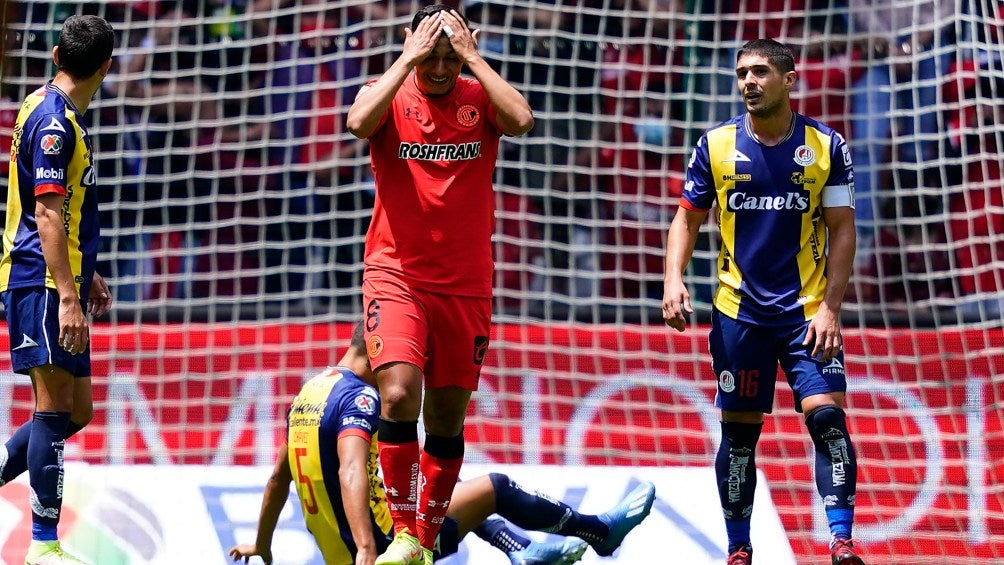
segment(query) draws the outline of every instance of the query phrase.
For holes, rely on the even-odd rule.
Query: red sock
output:
[[[417,536],[419,541],[424,548],[432,549],[444,521],[452,495],[458,479],[463,460],[463,456],[456,458],[442,458],[431,455],[426,450],[421,456],[421,473],[418,509],[416,515]]]
[[[395,534],[406,528],[414,535],[416,531],[416,508],[419,468],[419,446],[417,441],[402,443],[388,443],[378,440],[378,449],[390,514],[393,520]]]

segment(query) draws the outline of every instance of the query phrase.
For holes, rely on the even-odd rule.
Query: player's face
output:
[[[766,56],[746,53],[738,60],[736,71],[739,89],[747,109],[751,115],[762,118],[770,117],[790,108],[789,93],[794,83],[795,72],[783,73],[771,65]]]
[[[420,90],[427,94],[438,95],[448,93],[454,86],[463,66],[462,60],[458,57],[448,39],[443,35],[428,56],[416,66],[416,76]]]

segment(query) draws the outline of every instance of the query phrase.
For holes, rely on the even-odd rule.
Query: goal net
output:
[[[746,40],[769,35],[794,49],[799,76],[793,95],[797,109],[843,132],[855,163],[858,254],[844,309],[849,422],[860,458],[855,531],[874,563],[992,563],[1004,560],[1004,193],[1001,172],[1004,111],[1004,12],[994,0],[895,2],[895,16],[855,0],[508,0],[463,3],[486,59],[530,101],[537,123],[528,136],[503,140],[496,172],[495,311],[492,349],[466,427],[472,461],[658,467],[712,465],[719,437],[706,335],[719,241],[712,223],[704,226],[686,279],[695,302],[693,325],[683,334],[668,331],[661,319],[664,238],[679,199],[691,148],[704,129],[741,111],[734,69],[736,49]],[[19,102],[52,75],[51,50],[62,21],[71,13],[97,13],[112,22],[119,39],[114,66],[86,114],[101,185],[103,245],[99,269],[115,291],[116,311],[94,328],[96,419],[68,445],[69,457],[96,463],[271,464],[288,403],[306,375],[337,361],[361,312],[362,251],[374,194],[366,144],[345,132],[344,117],[359,87],[385,70],[398,54],[417,2],[238,0],[130,2],[19,2],[9,9],[0,125],[5,154]],[[811,444],[782,377],[774,414],[768,418],[757,456],[798,563],[821,559],[828,533],[814,485]],[[3,436],[31,414],[31,388],[7,370],[0,394],[13,408],[0,414]]]

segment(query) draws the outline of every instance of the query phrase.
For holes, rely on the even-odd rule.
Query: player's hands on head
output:
[[[262,561],[267,565],[271,565],[273,562],[271,551],[269,548],[258,549],[256,544],[241,544],[231,548],[228,553],[235,562],[243,558],[244,563],[248,563],[251,557],[256,555],[261,557]]]
[[[413,65],[416,65],[424,60],[436,46],[442,32],[443,20],[438,17],[426,17],[420,21],[415,30],[405,28],[405,38],[402,57]]]
[[[662,309],[664,322],[670,327],[680,332],[685,330],[687,323],[687,314],[693,313],[693,309],[690,297],[689,292],[681,281],[677,282],[667,282],[664,287],[664,293]]]
[[[458,14],[453,10],[445,10],[438,13],[439,19],[444,23],[442,24],[450,29],[451,33],[447,34],[455,52],[464,60],[471,55],[477,55],[477,38],[480,32],[480,29],[469,30]]]

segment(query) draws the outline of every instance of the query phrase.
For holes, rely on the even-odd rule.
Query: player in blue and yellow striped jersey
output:
[[[263,497],[255,543],[233,546],[228,552],[235,561],[258,555],[267,563],[272,563],[271,539],[281,511],[288,497],[290,483],[294,482],[308,528],[328,565],[370,565],[390,546],[394,533],[384,486],[378,474],[377,436],[379,424],[380,402],[363,335],[363,324],[357,325],[350,346],[337,367],[329,368],[306,382],[287,411],[287,442],[281,448]],[[655,495],[653,483],[642,483],[614,508],[599,516],[579,513],[563,503],[520,486],[504,474],[496,473],[457,483],[448,507],[435,554],[436,558],[454,553],[465,534],[472,531],[507,554],[514,565],[559,565],[577,562],[590,544],[599,555],[610,555],[619,547],[625,536],[649,514]],[[532,542],[499,519],[487,519],[494,512],[523,528],[582,538],[550,543]],[[420,550],[411,564],[422,565],[426,556]]]
[[[699,140],[688,167],[683,197],[668,234],[663,315],[668,326],[683,332],[692,306],[682,275],[692,256],[701,224],[715,206],[722,243],[717,265],[718,287],[714,294],[710,350],[718,387],[716,402],[722,413],[722,439],[715,464],[729,544],[729,565],[751,564],[750,523],[756,482],[755,451],[766,413],[771,413],[778,365],[784,370],[815,446],[816,481],[832,531],[831,554],[833,564],[862,565],[851,541],[857,466],[843,411],[846,382],[839,315],[855,252],[853,177],[850,153],[843,137],[828,126],[792,111],[789,95],[797,80],[792,54],[784,45],[766,38],[746,43],[737,55],[736,76],[747,112],[708,130]]]
[[[0,273],[0,290],[6,311],[13,371],[31,376],[35,396],[33,419],[19,429],[0,451],[0,484],[28,469],[32,501],[32,540],[25,563],[81,563],[64,552],[56,538],[62,498],[64,440],[88,423],[92,415],[89,331],[86,310],[96,317],[109,311],[112,296],[102,277],[95,272],[99,239],[97,186],[90,140],[81,118],[110,68],[115,34],[109,24],[96,16],[71,16],[64,23],[52,56],[58,70],[53,79],[27,97],[17,115],[11,149],[6,217]]]

